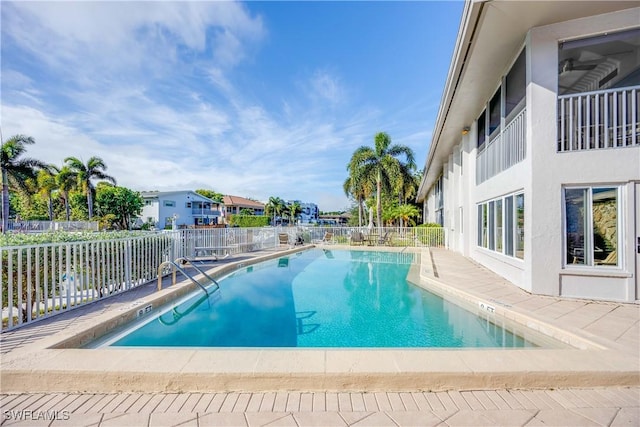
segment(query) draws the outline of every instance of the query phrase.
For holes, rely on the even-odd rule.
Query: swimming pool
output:
[[[220,288],[207,296],[201,290],[158,313],[108,336],[89,346],[138,347],[285,347],[458,348],[515,348],[539,346],[523,331],[513,326],[497,325],[495,320],[469,311],[409,282],[406,277],[420,254],[358,250],[329,250],[313,249],[242,268],[220,280]]]

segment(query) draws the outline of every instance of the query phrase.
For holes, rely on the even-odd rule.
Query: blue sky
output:
[[[137,190],[171,190],[203,188],[264,201],[271,196],[317,203],[322,211],[342,210],[350,205],[342,190],[347,163],[357,146],[372,145],[375,133],[385,130],[395,143],[408,145],[415,151],[418,168],[423,168],[464,4],[460,1],[326,2],[117,2],[1,2],[1,118],[3,141],[18,133],[34,136],[37,144],[29,147],[28,155],[59,166],[68,155],[87,160],[92,156],[102,157],[118,184]]]

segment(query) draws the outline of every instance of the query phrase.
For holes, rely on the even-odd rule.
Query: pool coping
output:
[[[84,349],[63,347],[92,340],[103,333],[136,317],[138,309],[149,304],[156,305],[178,298],[197,286],[185,280],[143,299],[125,303],[118,309],[76,322],[61,331],[1,355],[0,392],[135,392],[202,391],[217,392],[240,391],[426,391],[510,388],[640,386],[640,362],[635,352],[603,337],[564,327],[516,307],[508,307],[486,299],[476,293],[453,288],[434,276],[428,249],[416,248],[421,254],[420,271],[412,281],[447,298],[461,299],[486,310],[489,306],[496,313],[552,336],[578,348],[556,349],[425,350],[421,349],[206,349],[197,348],[149,349],[110,348]],[[219,277],[242,266],[288,255],[313,246],[305,246],[218,266],[206,273]],[[360,250],[404,251],[408,249],[364,247]],[[331,249],[358,249],[353,247],[330,245]]]

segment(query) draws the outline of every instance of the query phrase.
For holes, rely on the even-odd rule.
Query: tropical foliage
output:
[[[101,158],[93,156],[85,163],[75,157],[67,157],[61,167],[47,164],[39,160],[25,157],[27,146],[36,143],[32,137],[17,135],[2,143],[0,150],[0,158],[2,174],[2,231],[7,230],[8,220],[13,216],[22,220],[63,220],[67,221],[96,219],[108,229],[127,229],[135,216],[141,214],[142,200],[138,193],[123,187],[117,187],[100,184],[110,182],[115,184],[115,178],[105,173],[107,166]],[[94,208],[99,216],[94,219]],[[93,184],[98,181],[98,186]]]
[[[216,202],[222,203],[223,199],[223,194],[217,192],[213,190],[203,189],[196,189],[195,192]]]
[[[393,199],[397,200],[397,206],[405,205],[417,188],[417,179],[414,153],[410,147],[398,144],[393,144],[389,135],[384,132],[380,132],[375,135],[373,147],[361,146],[354,152],[347,166],[348,176],[343,186],[345,193],[353,198],[358,206],[358,217],[359,225],[363,224],[365,202],[375,195],[375,206],[369,209],[374,208],[378,226],[384,225],[383,218],[389,220],[408,221],[414,217],[408,208],[404,208],[409,215],[385,215],[383,210],[385,205],[393,204]]]
[[[95,190],[92,180],[105,180],[111,182],[115,185],[117,181],[113,177],[105,173],[106,165],[102,159],[94,156],[89,159],[86,164],[75,157],[67,157],[65,161],[71,173],[75,178],[77,182],[77,188],[87,197],[88,215],[88,219],[91,220],[93,216],[93,201]]]
[[[28,181],[36,178],[38,168],[44,168],[45,164],[41,161],[23,156],[26,151],[26,146],[35,144],[35,140],[31,137],[20,135],[16,135],[0,145],[0,173],[2,184],[2,231],[7,230],[9,214],[9,192],[10,188],[25,193],[29,192]]]

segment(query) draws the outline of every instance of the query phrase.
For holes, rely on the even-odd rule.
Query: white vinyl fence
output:
[[[198,247],[219,248],[230,255],[260,250],[277,248],[281,246],[279,235],[285,233],[290,236],[293,243],[298,235],[307,243],[317,243],[330,234],[328,244],[353,244],[351,237],[358,232],[368,237],[366,244],[410,247],[431,246],[447,246],[445,229],[439,228],[376,228],[372,229],[347,227],[266,227],[262,228],[236,228],[192,229],[155,233],[123,239],[86,241],[17,246],[0,247],[0,304],[2,308],[2,323],[0,331],[12,329],[131,289],[156,279],[158,266],[164,261],[194,256]]]
[[[98,231],[99,225],[97,221],[13,221],[8,223],[7,227],[7,231],[14,232],[35,233],[42,232],[65,231]]]

